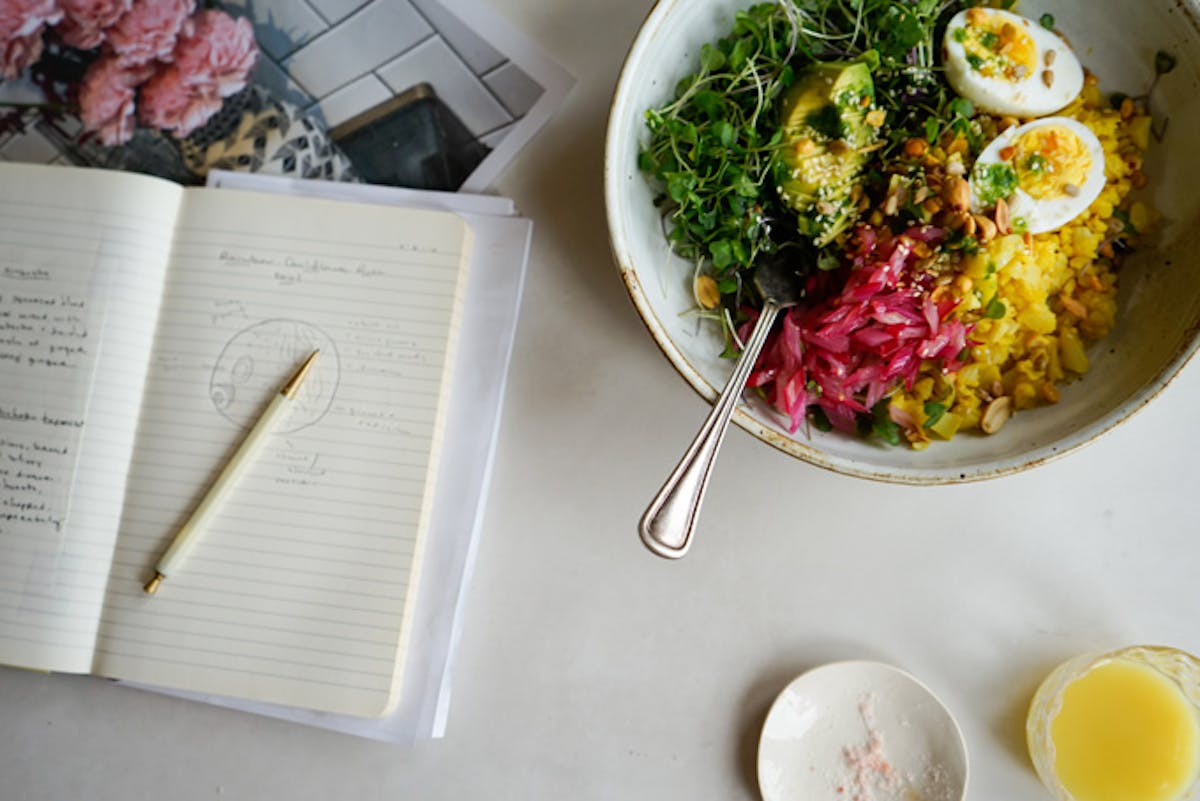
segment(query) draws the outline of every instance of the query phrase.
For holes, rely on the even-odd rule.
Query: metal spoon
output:
[[[729,380],[691,445],[650,504],[639,523],[639,532],[644,545],[663,558],[678,559],[685,555],[690,545],[704,494],[730,418],[775,319],[781,310],[795,305],[799,299],[797,270],[778,258],[767,258],[756,268],[753,280],[764,300],[761,313]]]

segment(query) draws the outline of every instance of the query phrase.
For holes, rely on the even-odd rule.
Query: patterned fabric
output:
[[[351,162],[329,138],[325,130],[313,118],[288,102],[275,98],[261,88],[253,86],[227,100],[222,110],[202,128],[180,142],[181,155],[188,169],[203,178],[210,168],[342,181],[358,181]]]

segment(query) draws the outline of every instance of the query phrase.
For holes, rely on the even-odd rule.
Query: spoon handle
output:
[[[643,542],[651,551],[664,558],[677,559],[685,555],[690,545],[702,500],[729,421],[780,307],[778,302],[767,300],[730,378],[691,445],[650,504],[639,523],[639,532]]]

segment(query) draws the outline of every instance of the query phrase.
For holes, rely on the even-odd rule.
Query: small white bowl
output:
[[[1103,90],[1140,94],[1153,78],[1154,52],[1165,49],[1177,57],[1178,67],[1161,81],[1153,97],[1156,118],[1170,120],[1166,135],[1148,154],[1149,200],[1165,217],[1156,241],[1125,263],[1120,276],[1119,315],[1115,331],[1090,351],[1092,369],[1083,380],[1064,388],[1061,403],[1017,414],[996,436],[962,435],[918,453],[902,447],[889,448],[834,432],[789,432],[763,403],[753,402],[734,413],[734,421],[761,440],[809,462],[847,474],[902,483],[935,484],[982,479],[1020,471],[1083,446],[1152,401],[1200,346],[1200,159],[1193,132],[1200,130],[1200,12],[1196,3],[1173,0],[1065,0],[1061,2],[1021,2],[1019,11],[1034,18],[1048,11],[1069,36],[1084,65],[1097,74]],[[716,327],[686,315],[692,305],[690,265],[669,255],[651,185],[636,167],[639,147],[646,139],[644,112],[669,100],[677,80],[697,70],[700,46],[729,33],[735,12],[750,4],[744,0],[660,0],[645,21],[629,52],[614,95],[608,127],[605,160],[605,195],[613,254],[634,305],[660,348],[688,383],[707,400],[714,400],[732,370],[732,363],[719,357],[724,344]]]
[[[764,801],[878,799],[920,798],[926,801],[960,801],[965,795],[968,778],[967,750],[960,728],[948,710],[929,689],[906,672],[879,662],[855,661],[828,664],[803,674],[791,682],[774,701],[764,724],[758,752],[758,778]]]

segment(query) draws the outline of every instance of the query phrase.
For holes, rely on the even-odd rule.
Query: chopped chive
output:
[[[927,429],[931,428],[941,420],[947,410],[946,405],[935,401],[929,401],[924,404],[923,410],[926,416],[926,420],[922,427]]]

